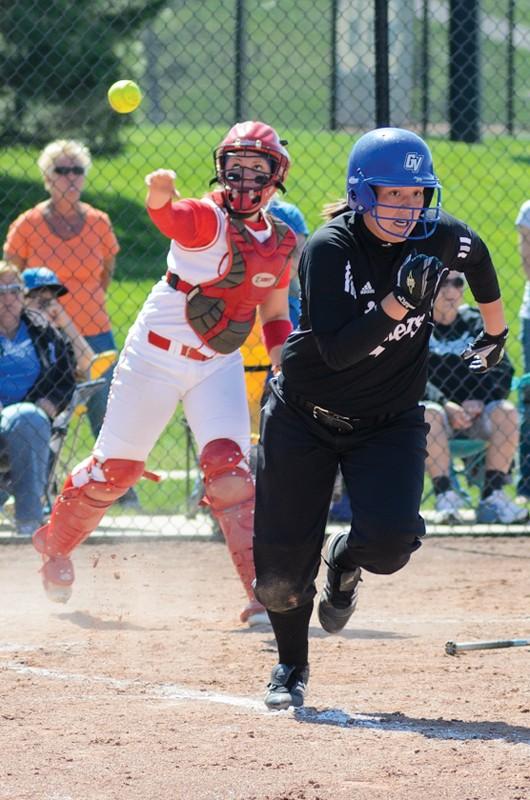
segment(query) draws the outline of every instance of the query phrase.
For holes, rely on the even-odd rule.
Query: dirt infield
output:
[[[474,651],[453,657],[444,654],[445,641],[530,637],[530,539],[429,539],[404,571],[388,578],[365,574],[358,611],[342,637],[324,635],[314,617],[311,629],[311,677],[306,709],[269,714],[261,699],[275,655],[270,629],[248,630],[236,621],[243,597],[222,543],[171,541],[156,543],[85,545],[76,553],[77,584],[68,606],[52,606],[41,593],[36,554],[28,544],[0,548],[2,599],[0,610],[0,800],[406,800],[527,800],[530,796],[530,648]]]

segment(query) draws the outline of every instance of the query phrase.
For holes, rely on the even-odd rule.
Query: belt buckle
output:
[[[318,421],[319,419],[318,413],[319,414],[320,413],[326,417],[329,417],[330,413],[328,410],[324,408],[317,405],[313,405],[312,414],[313,418]]]
[[[346,418],[329,411],[328,409],[315,405],[312,410],[312,414],[314,419],[321,422],[328,427],[337,431],[340,433],[352,433],[354,430],[354,425]]]

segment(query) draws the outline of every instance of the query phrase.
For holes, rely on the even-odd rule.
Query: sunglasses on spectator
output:
[[[447,278],[443,281],[442,285],[443,287],[447,286],[451,286],[455,288],[463,288],[465,284],[464,278],[460,277],[456,277],[452,278]]]
[[[8,294],[10,293],[15,294],[20,294],[23,290],[23,286],[20,284],[0,284],[0,294]]]
[[[85,172],[85,168],[81,166],[55,166],[53,171],[58,175],[65,176],[71,173],[75,175],[83,175]]]

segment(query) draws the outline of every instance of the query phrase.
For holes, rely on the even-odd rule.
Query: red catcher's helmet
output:
[[[285,146],[288,142],[280,139],[276,131],[270,126],[258,121],[248,121],[235,124],[214,152],[214,159],[216,174],[215,181],[223,186],[228,207],[234,215],[244,217],[250,216],[267,204],[277,189],[285,191],[284,184],[290,165],[290,158]],[[249,156],[258,155],[267,159],[271,169],[270,175],[264,181],[265,176],[247,168],[240,171],[227,171],[225,167],[227,156]]]

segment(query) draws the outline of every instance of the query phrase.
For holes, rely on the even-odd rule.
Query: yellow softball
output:
[[[134,81],[128,80],[120,80],[111,85],[107,93],[109,103],[116,112],[124,114],[132,112],[140,105],[142,98],[142,94],[140,88]]]

